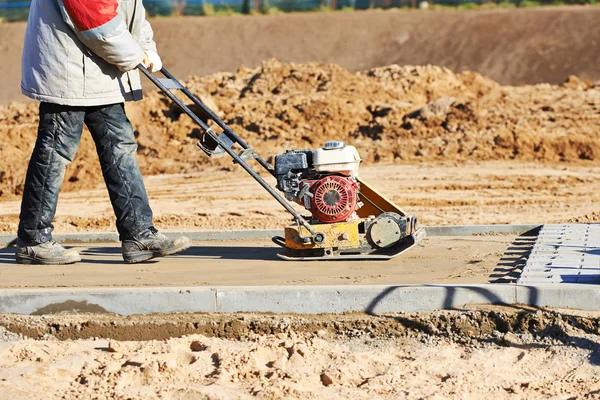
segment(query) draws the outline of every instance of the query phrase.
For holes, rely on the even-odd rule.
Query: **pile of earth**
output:
[[[269,60],[256,69],[241,68],[235,74],[219,73],[204,77],[191,77],[185,84],[267,160],[288,149],[320,147],[327,140],[342,140],[357,147],[366,163],[389,163],[423,161],[510,160],[556,162],[578,162],[600,158],[600,139],[596,133],[600,122],[600,82],[592,83],[571,77],[561,86],[545,84],[517,87],[502,86],[487,78],[472,72],[456,73],[438,66],[387,66],[353,74],[338,66],[316,63],[296,64]],[[128,114],[134,126],[139,144],[138,157],[144,174],[185,173],[201,171],[201,166],[211,163],[232,168],[229,159],[210,160],[194,146],[201,132],[191,120],[184,115],[162,94],[153,91],[141,102],[128,105]],[[0,110],[0,134],[4,139],[0,145],[0,197],[21,193],[28,159],[35,141],[37,124],[36,104],[12,104]],[[66,173],[66,189],[80,189],[101,183],[101,174],[91,138],[85,133],[78,156]]]

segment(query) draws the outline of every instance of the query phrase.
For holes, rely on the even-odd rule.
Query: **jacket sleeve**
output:
[[[121,71],[133,70],[143,60],[143,49],[133,37],[129,31],[123,18],[118,12],[118,0],[58,0],[64,19],[84,45],[97,55],[109,63],[117,66]]]
[[[144,51],[152,51],[157,52],[157,48],[155,43],[153,39],[153,31],[151,26],[149,22],[144,18],[141,28],[139,42],[141,46]],[[140,2],[142,15],[146,15],[145,9],[143,7],[142,2]]]

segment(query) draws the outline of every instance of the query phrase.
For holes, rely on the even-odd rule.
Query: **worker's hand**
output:
[[[142,63],[150,72],[155,73],[162,69],[162,62],[160,57],[157,52],[149,50],[144,52]]]

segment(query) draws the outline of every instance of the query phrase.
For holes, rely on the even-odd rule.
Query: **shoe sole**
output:
[[[190,247],[190,242],[183,245],[172,249],[167,250],[155,251],[140,251],[124,254],[123,255],[125,262],[130,264],[137,263],[150,260],[151,259],[175,254],[185,250]]]
[[[23,255],[17,255],[16,260],[17,264],[36,265],[64,265],[76,263],[82,260],[80,259],[74,259],[52,260],[41,259],[37,258]]]

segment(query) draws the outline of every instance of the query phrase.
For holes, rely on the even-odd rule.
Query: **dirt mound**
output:
[[[572,77],[562,86],[547,85],[504,87],[478,74],[469,72],[458,74],[444,68],[433,66],[388,66],[353,74],[336,65],[282,63],[271,59],[255,69],[241,69],[234,74],[220,73],[200,78],[192,77],[186,84],[267,159],[290,148],[312,148],[320,146],[327,140],[343,140],[358,147],[366,163],[379,162],[512,159],[549,162],[595,160],[600,156],[600,139],[595,135],[600,122],[600,85]],[[229,160],[208,160],[194,145],[200,133],[196,126],[161,94],[153,91],[144,101],[128,105],[128,114],[135,128],[139,144],[138,155],[144,174],[180,173],[195,172],[208,163],[229,166]],[[37,117],[35,105],[13,104],[6,108],[0,108],[0,133],[5,139],[0,146],[0,155],[4,161],[0,167],[0,197],[20,193],[26,170],[26,162],[36,138]],[[88,187],[102,182],[90,136],[85,135],[78,155],[66,174],[66,189]]]
[[[58,340],[70,340],[94,338],[110,338],[123,341],[132,340],[144,341],[159,340],[196,334],[230,340],[247,340],[256,335],[272,335],[293,333],[310,335],[381,338],[437,336],[460,342],[467,342],[500,338],[500,334],[513,333],[557,340],[565,339],[561,328],[571,327],[589,334],[599,334],[600,322],[594,316],[561,313],[550,310],[531,310],[526,307],[522,309],[500,306],[475,306],[474,310],[456,311],[438,311],[427,313],[410,313],[386,315],[351,313],[339,315],[297,316],[290,315],[236,314],[170,314],[138,315],[126,317],[91,309],[95,305],[73,302],[63,309],[88,310],[88,314],[76,314],[51,308],[38,310],[33,316],[7,315],[0,316],[0,326],[13,335],[35,339],[51,338]]]
[[[600,212],[594,211],[589,213],[588,213],[571,219],[566,222],[570,223],[590,223],[599,222],[600,220]]]

